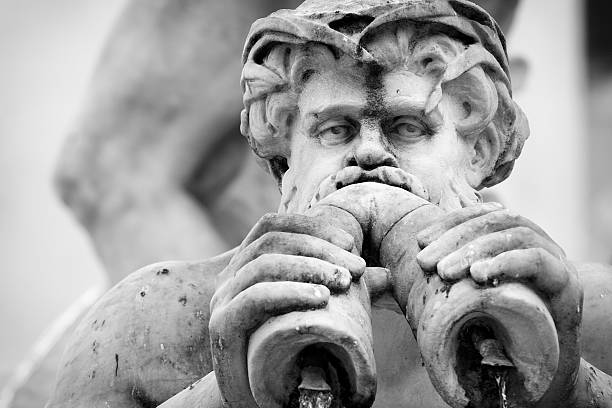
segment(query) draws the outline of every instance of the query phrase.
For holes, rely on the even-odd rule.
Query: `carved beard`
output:
[[[440,192],[440,198],[436,204],[446,212],[448,212],[476,204],[482,202],[482,197],[480,193],[471,186],[463,175],[449,174],[444,183]]]
[[[475,204],[482,201],[480,195],[467,181],[465,177],[455,174],[448,174],[439,192],[434,199],[430,199],[430,194],[423,184],[416,176],[412,175],[397,167],[381,166],[369,171],[357,166],[350,166],[344,168],[335,174],[329,176],[322,180],[317,188],[300,189],[293,174],[290,170],[285,173],[282,184],[282,197],[278,213],[304,213],[318,202],[330,194],[349,185],[368,181],[377,182],[401,188],[437,205],[447,212]]]

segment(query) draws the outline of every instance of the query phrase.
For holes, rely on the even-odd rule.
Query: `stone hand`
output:
[[[559,340],[560,354],[557,372],[549,389],[539,406],[555,406],[567,397],[573,386],[580,364],[579,333],[582,311],[582,289],[573,265],[566,260],[563,250],[538,226],[531,221],[510,211],[495,203],[487,203],[464,208],[447,214],[419,233],[417,239],[422,250],[417,256],[418,263],[426,273],[436,272],[443,281],[452,282],[468,277],[482,285],[495,285],[511,281],[521,282],[535,290],[548,305],[556,327]]]
[[[228,407],[256,407],[255,402],[250,394],[235,391],[249,389],[246,368],[246,357],[249,335],[270,317],[292,312],[326,307],[331,292],[343,292],[349,289],[352,279],[358,280],[365,271],[365,261],[350,251],[356,251],[353,236],[317,218],[294,214],[288,215],[268,214],[259,221],[247,236],[228,265],[220,275],[218,287],[211,301],[211,315],[209,327],[214,368],[222,395]]]

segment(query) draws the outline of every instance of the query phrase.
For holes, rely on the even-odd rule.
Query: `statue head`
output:
[[[308,0],[295,10],[281,10],[254,23],[245,46],[242,83],[244,107],[240,128],[256,154],[280,184],[282,194],[281,211],[303,211],[329,191],[329,186],[340,186],[368,177],[409,189],[418,189],[431,201],[449,210],[479,201],[478,189],[495,185],[508,177],[529,133],[526,117],[513,100],[504,37],[496,22],[482,9],[466,0]]]

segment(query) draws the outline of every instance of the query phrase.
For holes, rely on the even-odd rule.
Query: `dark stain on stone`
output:
[[[200,379],[191,384],[188,388],[188,390],[192,390],[201,380],[202,382],[202,379]]]
[[[452,285],[447,283],[444,283],[444,284],[440,291],[445,294],[445,297],[447,298],[449,297],[449,293],[452,287]]]
[[[153,408],[157,407],[160,403],[152,399],[145,393],[137,387],[132,387],[131,395],[133,400],[137,402],[139,407],[146,408]]]
[[[186,306],[187,302],[187,298],[184,294],[183,296],[179,297],[178,302],[182,304],[184,306]]]
[[[166,268],[163,268],[159,270],[156,273],[156,275],[168,275],[170,271]]]
[[[384,72],[384,68],[377,63],[366,63],[365,66],[366,70],[365,81],[367,96],[367,103],[363,115],[370,118],[379,118],[388,116],[388,112],[384,103],[384,86],[382,80],[382,76]]]
[[[163,365],[171,367],[175,370],[187,376],[191,376],[191,373],[188,362],[184,359],[180,359],[176,361],[172,359],[165,355],[158,356],[158,361]]]

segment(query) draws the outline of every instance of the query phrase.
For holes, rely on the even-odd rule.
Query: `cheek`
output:
[[[411,147],[411,149],[400,153],[400,167],[409,173],[417,177],[429,191],[430,195],[434,198],[438,197],[447,180],[460,176],[465,172],[467,156],[466,151],[466,146],[462,139],[458,138],[454,131],[442,130],[428,140]]]
[[[288,161],[288,164],[297,180],[302,185],[314,183],[320,182],[327,176],[340,170],[345,153],[342,149],[331,148],[322,146],[313,140],[301,135],[293,140],[292,147],[292,154]]]
[[[336,173],[341,169],[345,153],[343,149],[332,149],[324,147],[310,139],[298,136],[292,141],[292,154],[288,161],[289,169],[283,179],[283,196],[279,212],[304,212],[317,192],[322,181],[331,175]]]

